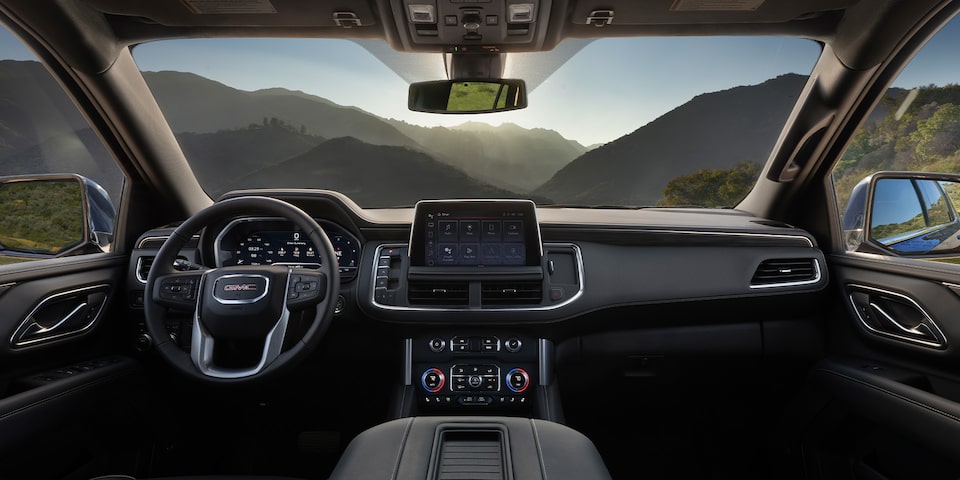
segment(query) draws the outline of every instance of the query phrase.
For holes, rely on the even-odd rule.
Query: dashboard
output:
[[[550,418],[557,387],[553,382],[558,357],[596,354],[608,359],[644,357],[652,347],[654,353],[715,345],[717,349],[750,355],[778,347],[777,341],[794,334],[776,334],[775,325],[797,326],[829,279],[824,255],[809,232],[738,212],[670,209],[612,210],[543,208],[525,200],[436,200],[401,209],[363,209],[337,192],[306,190],[267,190],[254,193],[288,201],[316,218],[334,247],[341,277],[334,319],[345,328],[358,328],[364,338],[373,333],[390,335],[402,366],[399,415],[471,411],[504,412]],[[209,267],[275,265],[314,268],[328,261],[294,224],[284,219],[252,215],[216,221],[179,252],[188,262]],[[128,293],[131,308],[142,308],[146,274],[171,227],[145,231],[131,257]],[[166,326],[183,348],[190,349],[190,312]],[[651,327],[669,332],[651,345],[644,332]],[[141,327],[138,345],[151,346]]]

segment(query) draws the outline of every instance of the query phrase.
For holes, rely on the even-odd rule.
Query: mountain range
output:
[[[718,92],[702,94],[629,134],[584,154],[560,170],[534,193],[561,203],[596,205],[655,205],[661,197],[665,186],[672,178],[706,168],[717,169],[730,169],[742,161],[757,163],[765,162],[806,80],[804,75],[786,74],[754,86],[742,86]]]

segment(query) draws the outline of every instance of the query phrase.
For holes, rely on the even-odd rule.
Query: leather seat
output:
[[[171,477],[165,477],[145,479],[139,479],[135,477],[126,475],[106,475],[93,478],[92,480],[303,480],[291,477],[271,476],[226,475],[185,476]]]

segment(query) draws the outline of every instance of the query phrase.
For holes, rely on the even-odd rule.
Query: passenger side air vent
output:
[[[469,305],[469,284],[465,281],[441,281],[417,282],[411,281],[408,286],[408,302],[412,305]]]
[[[759,288],[802,285],[815,283],[820,280],[820,274],[819,265],[815,259],[771,259],[763,261],[757,268],[750,283],[750,288]]]
[[[142,256],[138,259],[136,272],[137,280],[145,284],[151,267],[153,263],[155,257],[151,256]]]
[[[535,305],[540,304],[542,297],[542,283],[539,281],[487,281],[482,283],[481,292],[481,305]]]

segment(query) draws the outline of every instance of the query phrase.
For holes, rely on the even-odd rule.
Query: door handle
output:
[[[28,317],[28,323],[20,339],[24,341],[28,341],[37,337],[51,335],[56,335],[61,328],[76,317],[85,313],[88,303],[84,302],[76,306],[76,307],[60,320],[49,326],[43,326],[33,317]]]
[[[891,326],[896,330],[904,334],[913,335],[925,338],[930,341],[934,342],[939,341],[937,337],[929,326],[923,322],[917,323],[914,327],[909,327],[899,321],[874,302],[869,303],[870,309],[886,324]]]
[[[870,333],[905,342],[938,349],[946,349],[948,342],[947,338],[934,320],[917,301],[903,294],[865,285],[847,284],[846,288],[848,300],[859,322]]]
[[[109,285],[98,285],[55,294],[45,297],[21,322],[10,339],[11,347],[16,348],[31,346],[80,334],[91,329],[102,314],[106,306],[109,290]]]

